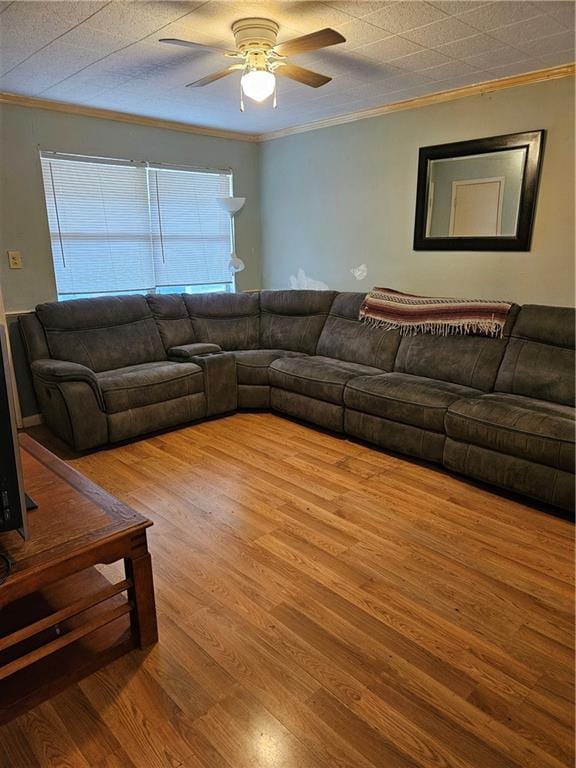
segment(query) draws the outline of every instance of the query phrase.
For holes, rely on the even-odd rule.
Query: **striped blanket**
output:
[[[403,293],[385,288],[375,287],[366,296],[360,310],[359,319],[368,324],[386,330],[399,329],[402,335],[411,335],[422,333],[441,335],[459,334],[482,335],[494,337],[501,337],[512,304],[505,302],[494,302],[464,299],[427,297]]]

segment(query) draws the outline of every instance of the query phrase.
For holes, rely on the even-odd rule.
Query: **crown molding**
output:
[[[33,108],[59,112],[69,114],[97,118],[132,124],[224,139],[231,139],[257,143],[260,139],[259,135],[199,126],[181,122],[148,117],[105,109],[85,106],[53,100],[31,97],[5,92],[0,92],[0,102],[28,108]]]
[[[454,89],[402,101],[394,102],[370,109],[349,113],[267,133],[253,134],[217,129],[180,122],[153,118],[127,113],[51,100],[31,97],[0,91],[0,102],[30,108],[35,108],[132,124],[218,138],[253,142],[263,142],[320,129],[344,124],[401,111],[415,109],[448,102],[464,98],[496,92],[505,89],[573,76],[576,74],[576,64],[572,63]]]
[[[400,111],[415,109],[448,102],[468,97],[486,94],[510,88],[573,76],[576,72],[576,63],[540,70],[481,83],[387,104],[378,107],[345,114],[293,127],[262,134],[258,138],[259,142],[267,141],[316,130],[380,116]]]

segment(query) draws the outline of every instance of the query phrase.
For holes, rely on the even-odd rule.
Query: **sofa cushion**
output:
[[[232,353],[236,357],[237,371],[237,378],[238,384],[247,385],[269,385],[269,366],[275,360],[282,357],[304,357],[303,353],[279,349],[259,349],[257,350],[237,350]]]
[[[223,350],[254,349],[259,348],[260,318],[259,292],[234,294],[222,292],[209,294],[184,294],[183,298],[193,327],[194,341],[218,344]]]
[[[574,472],[574,443],[575,411],[572,407],[512,394],[495,393],[454,403],[448,411],[445,422],[447,435],[457,441],[471,444],[568,471]]]
[[[194,334],[191,321],[182,294],[152,294],[145,297],[153,315],[166,351],[172,347],[188,344],[194,342]]]
[[[170,400],[202,392],[204,388],[203,370],[197,365],[190,363],[179,363],[166,361],[125,367],[110,371],[98,373],[97,377],[103,396],[107,413],[114,413]]]
[[[272,386],[321,400],[343,405],[344,389],[349,380],[359,377],[382,374],[379,369],[320,356],[315,356],[296,359],[284,358],[276,360],[270,365],[270,382]]]
[[[44,328],[36,312],[31,312],[19,315],[18,323],[26,352],[27,359],[29,364],[37,360],[49,358],[50,354]]]
[[[475,397],[480,394],[479,390],[448,382],[400,373],[391,373],[374,376],[361,377],[349,383],[345,393],[345,404],[348,408],[397,422],[444,433],[444,419],[448,406],[462,398]]]
[[[128,295],[45,303],[36,307],[37,314],[44,328],[51,357],[84,365],[94,371],[99,372],[150,362],[165,360],[166,355],[157,326],[144,296]]]
[[[400,341],[399,331],[388,331],[371,326],[359,320],[359,311],[366,294],[346,292],[336,295],[320,336],[316,350],[316,354],[342,360],[377,367],[387,371],[392,371],[396,354]]]
[[[425,333],[402,337],[393,371],[454,383],[484,391],[492,390],[507,344],[507,338],[519,308],[513,304],[505,326],[503,339],[471,335],[434,335]]]
[[[273,291],[262,291],[260,296],[261,314],[260,347],[272,349],[276,348],[297,351],[312,355],[316,354],[316,347],[329,310],[336,295],[335,291],[305,290],[275,290]]]
[[[576,312],[574,307],[567,307],[526,304],[522,306],[517,316],[510,335],[514,338],[520,338],[560,347],[573,349],[576,341],[575,316]]]
[[[494,389],[500,392],[505,392],[567,405],[574,405],[575,387],[574,342],[575,312],[573,308],[554,307],[534,305],[525,305],[521,309],[511,335],[498,375]]]

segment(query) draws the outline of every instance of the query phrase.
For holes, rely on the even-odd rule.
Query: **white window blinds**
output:
[[[233,279],[227,266],[232,248],[229,216],[218,205],[218,199],[231,195],[231,173],[165,167],[139,163],[42,153],[41,161],[58,297],[128,292],[145,292],[172,286],[176,288],[231,284]]]
[[[184,277],[194,275],[194,283],[212,284],[230,280],[229,262],[231,250],[229,215],[218,205],[217,200],[231,195],[230,177],[224,174],[175,170],[152,167],[148,170],[150,191],[156,284],[160,286],[181,285],[191,281]]]

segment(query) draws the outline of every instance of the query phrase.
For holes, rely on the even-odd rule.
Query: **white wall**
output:
[[[0,279],[7,311],[20,311],[33,308],[38,303],[55,299],[56,292],[39,157],[39,148],[71,153],[216,167],[231,167],[234,173],[235,194],[247,197],[247,203],[236,219],[237,252],[244,259],[247,269],[237,276],[238,289],[259,289],[261,279],[260,236],[259,147],[246,141],[228,140],[93,118],[0,104]],[[8,249],[21,251],[24,259],[24,270],[9,270],[6,254]]]
[[[574,304],[574,79],[566,78],[374,118],[269,141],[263,145],[261,160],[263,287],[288,288],[290,278],[301,266],[309,277],[326,282],[331,289],[364,291],[376,284],[414,292],[565,305]],[[412,246],[419,147],[536,129],[547,129],[542,176],[531,252],[451,252],[413,251]],[[362,281],[355,280],[349,269],[366,262],[369,275]]]

